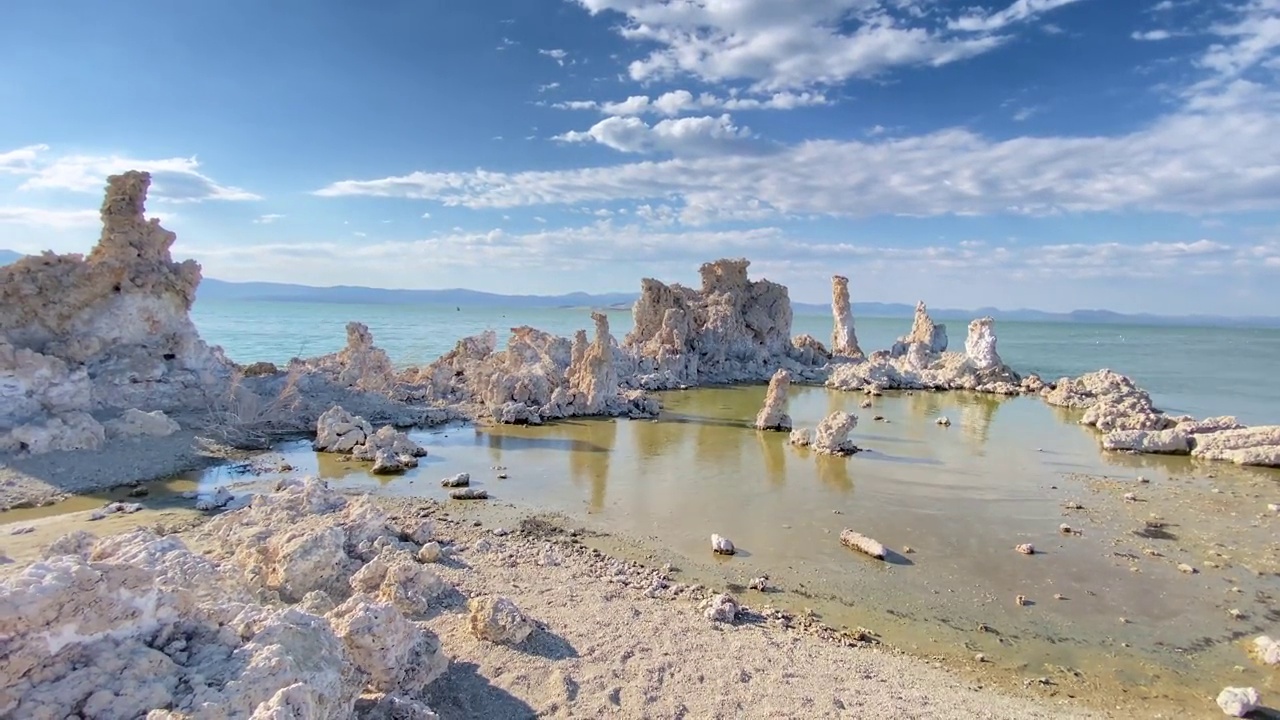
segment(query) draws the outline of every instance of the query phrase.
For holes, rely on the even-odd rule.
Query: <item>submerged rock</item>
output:
[[[373,462],[372,473],[377,474],[396,474],[417,466],[419,457],[426,456],[428,451],[411,440],[407,434],[387,425],[374,432],[370,423],[363,418],[349,413],[341,407],[335,405],[319,417],[317,422],[316,437],[312,447],[317,451],[346,454],[355,459]]]
[[[712,534],[710,540],[713,553],[724,555],[734,555],[736,551],[734,544],[729,539],[718,534]]]

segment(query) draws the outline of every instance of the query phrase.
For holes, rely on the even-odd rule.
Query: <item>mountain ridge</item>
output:
[[[197,300],[401,305],[410,304],[467,307],[507,307],[629,309],[640,293],[588,293],[580,291],[558,295],[510,295],[460,288],[424,290],[375,288],[347,285],[321,287],[290,283],[262,282],[235,282],[204,277],[197,291]],[[1025,308],[1007,310],[991,307],[968,309],[930,307],[930,315],[937,321],[965,321],[988,315],[1000,321],[1075,323],[1088,324],[1263,328],[1280,328],[1280,317],[1266,316],[1243,317],[1207,314],[1179,315],[1131,314],[1102,309],[1079,309],[1066,312],[1054,312]],[[856,302],[852,306],[855,317],[903,318],[913,316],[915,305],[904,303]],[[792,307],[797,314],[829,314],[830,305],[795,302]],[[9,264],[24,256],[20,253],[0,248],[0,266]]]

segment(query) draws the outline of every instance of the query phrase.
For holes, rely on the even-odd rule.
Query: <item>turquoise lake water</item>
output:
[[[1280,423],[1280,384],[1271,373],[1280,367],[1280,330],[1001,322],[996,324],[1001,357],[1020,373],[1036,372],[1048,380],[1107,367],[1130,376],[1151,392],[1163,411],[1201,416],[1231,414],[1248,424]],[[353,319],[368,324],[377,343],[400,365],[427,363],[451,349],[459,338],[494,329],[502,342],[512,326],[529,325],[564,336],[592,326],[587,309],[497,308],[462,308],[423,306],[200,301],[192,313],[201,334],[209,343],[222,346],[233,360],[245,363],[261,360],[283,363],[294,357],[309,357],[336,351],[345,344],[345,324]],[[911,325],[907,318],[856,318],[859,343],[866,349],[886,348]],[[824,315],[796,315],[792,334],[809,333],[827,343],[831,332],[831,317]],[[612,333],[621,340],[631,326],[631,311],[611,311]],[[952,321],[947,323],[952,349],[962,349],[966,324]]]

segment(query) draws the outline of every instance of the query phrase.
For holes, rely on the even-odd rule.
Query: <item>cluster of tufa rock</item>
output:
[[[418,542],[430,541],[430,527],[396,528],[369,500],[346,500],[320,481],[307,480],[255,498],[249,507],[217,517],[196,532],[193,541],[208,549],[195,553],[178,539],[140,530],[98,540],[81,531],[53,543],[43,559],[0,583],[0,635],[6,639],[6,671],[0,674],[0,715],[7,717],[179,718],[365,718],[379,703],[414,710],[417,717],[431,717],[429,709],[413,700],[449,663],[435,635],[418,620],[446,585],[415,558]]]
[[[356,460],[373,462],[372,473],[377,474],[396,474],[418,465],[418,458],[428,455],[428,451],[410,439],[407,434],[387,425],[374,432],[369,422],[361,417],[352,415],[339,406],[334,406],[320,416],[316,426],[316,437],[312,447],[320,452],[345,454]]]

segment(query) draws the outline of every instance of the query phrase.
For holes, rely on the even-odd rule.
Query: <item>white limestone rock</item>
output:
[[[1242,465],[1273,467],[1280,467],[1280,426],[1272,425],[1226,430],[1195,435],[1191,455],[1199,459],[1227,461]]]
[[[864,356],[858,343],[851,306],[848,284],[848,278],[840,275],[833,275],[832,280],[832,308],[834,325],[833,329],[831,351],[832,355],[854,358]]]
[[[334,406],[321,415],[317,420],[315,440],[312,447],[319,452],[348,454],[354,451],[356,447],[364,445],[367,438],[373,435],[372,426],[365,419],[351,414],[339,406]]]
[[[788,392],[791,382],[791,376],[785,369],[780,369],[771,377],[764,403],[755,420],[755,427],[760,430],[790,431],[792,427],[792,419],[786,412]]]
[[[725,537],[718,534],[712,534],[710,540],[713,553],[721,555],[735,555],[736,549],[732,541]]]
[[[705,617],[714,622],[729,624],[735,622],[740,611],[739,605],[730,594],[715,594],[703,603]]]
[[[856,427],[858,421],[856,416],[842,411],[835,411],[821,421],[814,432],[811,448],[818,452],[833,455],[852,455],[860,450],[853,443],[849,436]]]
[[[1260,706],[1261,702],[1260,696],[1257,690],[1251,687],[1247,688],[1227,687],[1220,692],[1216,699],[1217,704],[1225,715],[1232,717],[1243,718]]]
[[[1269,665],[1280,665],[1280,642],[1264,635],[1255,639],[1254,644],[1254,650],[1259,660],[1263,663]]]
[[[444,581],[417,561],[412,553],[404,550],[387,547],[350,577],[350,585],[355,592],[368,595],[382,602],[390,603],[407,616],[412,617],[424,614],[428,603],[447,589]]]
[[[997,351],[997,339],[993,328],[994,319],[988,316],[976,319],[969,323],[965,346],[965,355],[976,370],[987,370],[1000,367],[1004,365]]]
[[[1163,430],[1117,430],[1106,434],[1102,441],[1104,449],[1114,451],[1127,451],[1154,454],[1176,454],[1185,455],[1191,452],[1192,436],[1177,427]]]
[[[46,254],[24,258],[0,270],[0,451],[24,450],[32,453],[100,448],[105,434],[88,413],[144,407],[160,410],[192,410],[211,393],[216,394],[229,387],[233,367],[218,348],[210,348],[200,338],[189,316],[201,270],[194,261],[174,263],[169,250],[177,236],[143,216],[150,175],[132,171],[109,177],[101,210],[103,227],[99,242],[87,256]]]
[[[517,645],[524,641],[534,630],[534,625],[509,598],[498,596],[483,596],[468,600],[468,625],[472,633],[479,639],[501,644]]]
[[[434,634],[407,619],[393,604],[376,600],[368,595],[355,594],[325,616],[334,632],[341,640],[357,666],[369,674],[369,686],[377,692],[415,694],[445,671],[449,662]]]
[[[948,344],[946,329],[945,325],[936,324],[928,314],[926,304],[921,300],[916,307],[910,332],[896,341],[890,353],[893,357],[900,357],[906,355],[912,346],[918,346],[926,353],[930,355],[936,355],[946,351]]]

